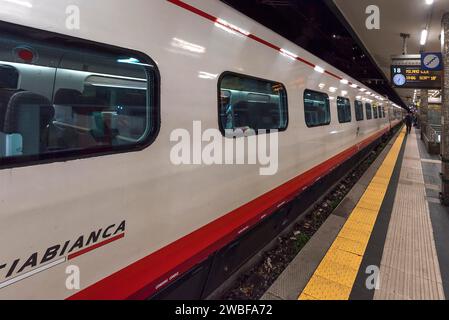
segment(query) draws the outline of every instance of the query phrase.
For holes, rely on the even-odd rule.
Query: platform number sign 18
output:
[[[402,68],[400,67],[395,67],[394,69],[393,67],[393,72],[394,76],[393,77],[393,81],[396,86],[403,86],[406,82],[406,78],[402,72]]]

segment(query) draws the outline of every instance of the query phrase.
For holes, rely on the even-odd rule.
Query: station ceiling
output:
[[[437,52],[441,51],[441,43],[440,39],[441,29],[441,22],[444,12],[449,12],[449,0],[435,0],[432,6],[427,5],[424,0],[334,0],[333,1],[338,9],[355,32],[365,48],[369,51],[376,63],[389,80],[390,78],[390,72],[391,56],[402,54],[403,44],[400,35],[402,33],[410,34],[408,41],[408,54],[419,54],[421,50],[429,52]],[[368,5],[377,5],[380,10],[380,30],[368,30],[365,25],[366,17],[365,11]],[[410,103],[413,98],[414,90],[402,89],[396,89],[403,101]],[[421,32],[427,25],[429,29],[429,33],[427,43],[423,48],[420,44]]]
[[[224,2],[295,43],[332,65],[376,91],[388,97],[396,103],[405,107],[408,102],[408,97],[413,96],[413,90],[394,90],[390,84],[390,61],[391,55],[402,54],[402,40],[399,33],[410,33],[411,37],[409,41],[409,53],[419,53],[419,41],[420,33],[428,18],[429,9],[424,0],[244,0],[221,0]],[[440,24],[443,9],[448,7],[449,0],[435,0],[434,14],[431,19],[431,30],[429,35],[428,50],[439,51],[439,32],[437,28]],[[381,29],[369,32],[364,24],[367,16],[365,12],[367,6],[373,4],[380,6],[381,17]]]

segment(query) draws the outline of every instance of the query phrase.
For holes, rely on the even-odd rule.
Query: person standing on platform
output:
[[[405,122],[407,129],[407,134],[410,134],[411,133],[412,121],[412,117],[411,113],[408,113],[405,118]]]

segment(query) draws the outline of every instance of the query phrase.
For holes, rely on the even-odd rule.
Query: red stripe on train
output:
[[[118,240],[124,238],[125,234],[123,233],[106,240],[89,247],[79,251],[73,253],[68,255],[68,260],[71,260],[82,255],[97,249],[106,245],[113,242]]]
[[[166,0],[169,2],[180,7],[198,15],[202,17],[215,23],[218,18],[188,4],[183,1],[179,0]],[[249,38],[254,40],[268,47],[280,52],[281,48],[280,47],[261,38],[253,34],[244,34]],[[296,60],[301,62],[313,68],[317,67],[315,64],[305,59],[300,57],[296,57]],[[342,80],[343,78],[329,71],[325,70],[325,74],[335,78],[338,80]],[[348,83],[351,84],[353,83]]]
[[[205,259],[214,252],[220,249],[238,237],[241,231],[258,223],[264,215],[267,216],[276,211],[279,205],[294,198],[306,188],[312,185],[320,178],[324,176],[384,134],[390,128],[386,128],[319,165],[284,184],[184,237],[94,284],[69,298],[82,300],[91,299],[117,300],[122,299],[143,299],[147,298]]]

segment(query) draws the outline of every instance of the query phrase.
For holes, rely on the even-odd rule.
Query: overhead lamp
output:
[[[425,0],[426,4],[428,5],[432,5],[434,2],[434,0]]]
[[[440,38],[441,42],[441,46],[444,47],[444,39],[445,41],[444,33],[444,29],[442,29]]]
[[[426,44],[428,35],[428,31],[427,29],[423,29],[421,33],[420,43],[423,47]]]
[[[343,84],[347,84],[350,82],[346,79],[342,79],[339,81]]]

